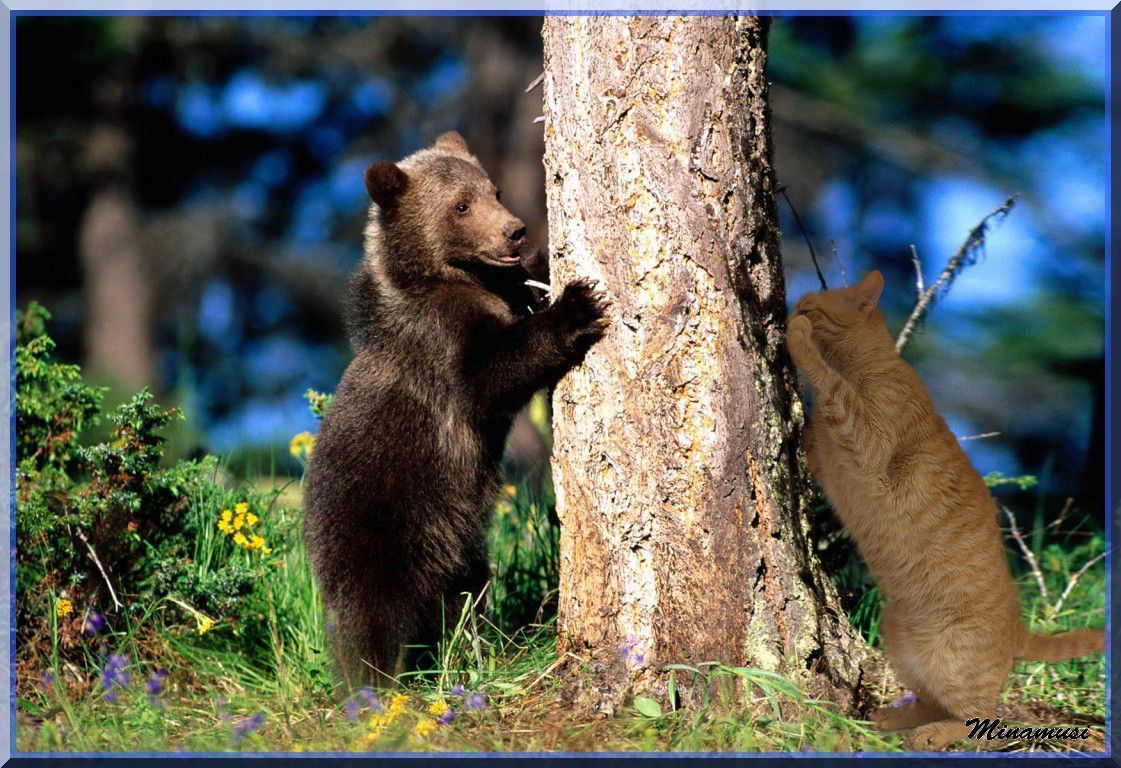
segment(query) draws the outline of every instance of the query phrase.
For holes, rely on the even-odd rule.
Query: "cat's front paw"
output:
[[[812,331],[812,322],[804,315],[799,315],[789,320],[786,336],[787,348],[796,364],[803,360],[812,349],[811,335]]]
[[[598,284],[586,278],[580,278],[566,286],[552,308],[557,313],[565,340],[571,348],[581,354],[602,338],[610,324],[606,313],[611,304],[605,293],[598,288]]]

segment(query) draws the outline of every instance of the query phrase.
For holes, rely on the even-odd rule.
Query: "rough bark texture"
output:
[[[560,647],[586,701],[609,712],[629,693],[665,694],[664,663],[716,660],[781,672],[852,709],[861,709],[868,649],[843,618],[836,594],[812,556],[799,434],[803,415],[784,342],[785,310],[767,105],[765,19],[718,17],[551,17],[545,21],[546,175],[553,285],[584,275],[598,279],[614,300],[612,329],[583,365],[560,384],[554,398],[554,476],[562,528],[559,621]]]

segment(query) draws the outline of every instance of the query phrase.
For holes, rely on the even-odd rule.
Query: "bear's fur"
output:
[[[328,610],[335,615],[332,646],[341,671],[352,686],[394,677],[403,662],[402,644],[435,642],[446,616],[454,620],[462,605],[461,592],[479,593],[489,575],[484,534],[499,483],[499,464],[512,419],[538,389],[554,385],[605,332],[607,302],[590,281],[581,280],[568,285],[555,301],[533,313],[534,296],[525,285],[528,272],[519,255],[525,244],[525,227],[499,203],[498,192],[459,134],[451,133],[396,164],[379,160],[366,171],[366,184],[373,201],[366,231],[365,258],[354,279],[350,323],[355,356],[338,385],[334,401],[320,425],[306,480],[304,530],[308,553]]]

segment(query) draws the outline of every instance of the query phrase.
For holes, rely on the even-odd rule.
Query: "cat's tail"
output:
[[[1096,652],[1104,652],[1104,630],[1080,629],[1054,635],[1041,635],[1024,632],[1019,651],[1015,654],[1015,659],[1034,661],[1059,661],[1073,658]]]

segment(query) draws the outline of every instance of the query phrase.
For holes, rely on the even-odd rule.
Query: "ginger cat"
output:
[[[913,729],[905,743],[907,749],[936,751],[966,737],[969,717],[991,718],[1014,659],[1057,661],[1103,650],[1104,632],[1084,629],[1052,636],[1031,635],[1021,621],[1018,591],[1012,579],[989,490],[934,407],[915,371],[899,355],[877,304],[883,285],[883,276],[875,270],[856,286],[805,295],[788,323],[787,345],[793,361],[809,380],[817,402],[803,439],[809,467],[871,570],[885,599],[881,625],[887,657],[900,680],[917,695],[913,704],[879,709],[872,717],[881,730]]]

